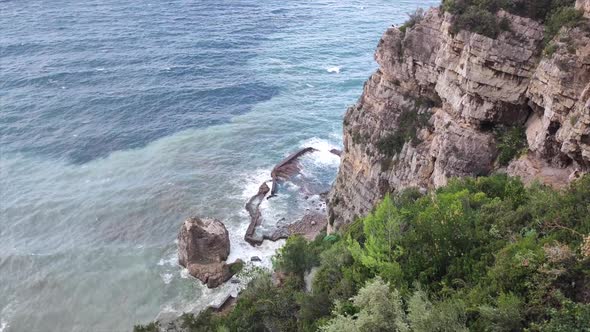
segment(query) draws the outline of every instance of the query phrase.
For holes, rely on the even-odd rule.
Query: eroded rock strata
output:
[[[356,105],[349,108],[344,118],[344,148],[339,172],[329,197],[329,227],[334,230],[365,214],[387,193],[413,186],[425,190],[446,184],[451,177],[486,175],[498,170],[522,177],[525,182],[536,180],[555,186],[561,186],[590,169],[590,29],[578,28],[562,29],[552,42],[553,52],[544,52],[544,27],[538,22],[502,11],[496,14],[509,20],[510,28],[495,39],[466,31],[451,34],[452,16],[435,8],[427,11],[423,19],[403,31],[396,27],[388,28],[380,41],[375,54],[379,68],[368,80]],[[505,166],[498,162],[499,144],[497,128],[520,127],[526,132],[526,148]],[[590,3],[586,0],[578,0],[577,7],[590,13]]]

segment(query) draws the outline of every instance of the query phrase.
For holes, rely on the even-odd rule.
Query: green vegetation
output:
[[[378,151],[387,156],[393,156],[401,151],[405,143],[408,142],[417,143],[417,136],[418,130],[427,126],[430,118],[430,113],[419,113],[415,111],[408,110],[401,113],[398,124],[398,129],[394,132],[380,139],[377,144]]]
[[[138,325],[134,326],[133,332],[159,332],[159,325],[157,322],[153,322],[146,325]]]
[[[451,33],[457,33],[461,30],[467,30],[493,38],[497,37],[499,33],[510,29],[510,22],[506,19],[498,19],[496,13],[501,9],[519,16],[527,17],[546,23],[546,34],[545,39],[547,44],[556,34],[562,26],[574,27],[580,20],[583,15],[573,7],[575,2],[574,0],[537,0],[533,1],[527,0],[443,0],[441,7],[443,11],[450,12],[456,16],[451,29]]]
[[[550,57],[558,50],[558,45],[554,43],[550,43],[552,44],[549,44],[545,47],[544,52],[543,52],[545,56]]]
[[[230,271],[232,275],[236,274],[242,271],[244,267],[244,263],[240,261],[235,263],[230,266]]]
[[[427,332],[434,331],[571,331],[588,332],[590,320],[590,175],[582,178],[563,191],[556,191],[538,184],[526,189],[519,180],[502,175],[487,177],[456,180],[430,194],[422,196],[415,190],[408,190],[397,196],[387,197],[368,216],[353,223],[339,236],[332,235],[307,242],[299,237],[291,237],[275,259],[275,266],[283,277],[280,287],[272,284],[269,274],[261,274],[242,292],[234,309],[224,316],[207,311],[197,316],[187,315],[183,317],[187,331],[387,331]],[[301,277],[315,265],[317,269],[310,293],[306,291]]]
[[[499,128],[495,131],[497,142],[498,154],[498,161],[500,165],[507,166],[510,161],[521,154],[527,147],[525,128],[520,126],[514,126],[516,127],[503,128]]]
[[[401,32],[405,34],[406,30],[413,27],[423,19],[424,15],[424,11],[422,8],[418,8],[415,12],[408,14],[409,17],[407,21],[399,28]]]
[[[563,27],[575,27],[582,20],[583,16],[582,12],[572,7],[563,7],[554,11],[548,18],[546,24],[545,39],[547,42],[553,39],[553,38],[559,31]]]

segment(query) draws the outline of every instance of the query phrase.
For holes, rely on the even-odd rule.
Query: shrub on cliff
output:
[[[504,128],[497,128],[495,131],[497,141],[498,155],[498,161],[500,165],[507,166],[511,160],[519,156],[527,146],[525,128],[520,126],[514,126],[516,127]]]
[[[576,302],[576,307],[567,311],[550,303],[560,303],[556,296],[559,292],[568,292],[571,302],[575,296],[566,280],[577,280],[590,271],[590,262],[581,254],[574,254],[582,246],[583,234],[590,232],[590,175],[573,184],[567,193],[559,193],[545,187],[537,186],[527,189],[517,180],[500,175],[487,178],[456,180],[431,195],[396,206],[391,198],[386,198],[363,222],[364,244],[349,239],[348,244],[354,260],[369,269],[369,275],[380,276],[405,294],[410,292],[417,281],[424,286],[426,292],[436,297],[448,298],[465,303],[467,316],[466,324],[473,330],[507,331],[518,330],[535,324],[556,325],[545,321],[551,315],[562,321],[571,320],[572,327],[590,323],[583,304]],[[553,248],[565,248],[567,260],[552,259],[547,253]]]
[[[590,233],[590,174],[576,181],[567,190],[557,191],[537,184],[527,188],[518,180],[502,174],[489,177],[457,179],[423,197],[412,190],[399,196],[386,197],[369,216],[358,220],[344,238],[318,239],[310,243],[294,237],[281,252],[280,260],[290,275],[279,287],[274,286],[268,273],[255,278],[241,294],[234,309],[226,315],[215,314],[210,311],[186,318],[188,331],[216,331],[221,328],[231,331],[317,331],[401,330],[411,332],[442,331],[584,331],[590,324],[590,257],[588,253]],[[299,275],[317,263],[318,267],[311,291],[306,292]]]
[[[412,13],[408,14],[409,17],[407,21],[399,28],[402,33],[405,33],[408,28],[412,28],[424,18],[424,11],[421,7],[417,9]]]
[[[159,324],[156,322],[151,322],[151,323],[144,325],[135,325],[133,329],[133,332],[159,332]]]
[[[549,41],[557,32],[562,26],[570,26],[580,19],[581,15],[574,7],[575,0],[463,0],[442,0],[441,9],[454,15],[455,17],[450,31],[455,34],[462,30],[466,30],[487,36],[495,39],[501,31],[508,30],[510,25],[507,19],[498,19],[496,14],[500,9],[516,15],[531,18],[546,24],[546,41]]]
[[[582,20],[583,16],[582,12],[572,7],[562,7],[553,11],[549,17],[546,23],[545,39],[547,43],[552,40],[562,27],[574,27]]]

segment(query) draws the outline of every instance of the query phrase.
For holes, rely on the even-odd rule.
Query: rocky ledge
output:
[[[311,147],[306,147],[291,154],[276,165],[271,172],[272,187],[270,188],[265,181],[260,186],[258,192],[247,202],[245,208],[250,217],[250,222],[244,237],[245,241],[253,246],[257,246],[262,244],[264,240],[276,241],[280,239],[285,239],[292,235],[300,235],[312,239],[319,234],[322,230],[326,228],[327,220],[325,213],[325,194],[319,194],[319,200],[316,212],[308,212],[299,220],[289,224],[280,224],[272,231],[268,233],[258,234],[257,229],[263,222],[260,206],[264,199],[271,199],[277,195],[279,183],[288,181],[302,170],[298,159],[305,155],[317,151]],[[329,152],[339,155],[339,151],[334,149]]]
[[[230,250],[229,234],[223,223],[216,219],[192,217],[186,220],[183,224],[178,236],[178,256],[180,265],[187,268],[190,274],[204,283],[210,288],[215,288],[231,278],[240,268],[243,263],[239,260],[230,264],[226,263]]]
[[[379,68],[365,84],[362,95],[356,105],[349,108],[344,118],[344,148],[339,173],[329,196],[329,228],[337,229],[366,214],[385,194],[416,186],[423,191],[446,184],[451,177],[486,175],[499,170],[521,178],[527,183],[536,180],[555,186],[563,186],[579,175],[590,171],[590,30],[589,26],[562,29],[546,48],[544,40],[544,26],[536,21],[501,11],[496,14],[511,26],[494,38],[466,31],[455,33],[451,29],[453,16],[433,7],[414,26],[388,28],[380,41],[375,54]],[[499,133],[510,128],[520,129],[522,144],[517,153],[509,156],[502,155],[502,149],[508,143]],[[590,1],[578,0],[576,6],[590,16]]]

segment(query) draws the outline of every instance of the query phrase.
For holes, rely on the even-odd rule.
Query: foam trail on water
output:
[[[341,147],[327,140],[316,137],[311,138],[306,140],[301,143],[299,147],[311,147],[317,150],[310,155],[314,163],[318,165],[331,166],[337,167],[340,162],[340,157],[331,152],[331,150],[340,150]]]
[[[174,276],[172,273],[165,273],[160,275],[164,283],[165,284],[169,284],[172,280]]]
[[[177,253],[175,250],[174,252],[168,255],[167,257],[163,258],[160,259],[157,264],[159,266],[176,266],[178,262]]]
[[[331,66],[326,68],[327,72],[332,73],[334,73],[339,74],[341,70],[341,67],[339,66]]]
[[[250,221],[248,214],[244,207],[247,201],[258,192],[260,185],[264,182],[270,181],[271,168],[266,169],[258,169],[253,172],[236,177],[245,183],[241,184],[243,189],[239,197],[245,202],[240,211],[236,211],[236,215],[240,220],[237,227],[235,226],[228,230],[230,234],[231,250],[228,261],[232,261],[239,258],[248,263],[252,256],[257,256],[262,260],[256,265],[268,268],[272,266],[271,259],[277,249],[282,245],[281,241],[274,242],[266,241],[260,246],[254,247],[249,244],[243,239]],[[287,207],[289,202],[285,195],[280,195],[270,200],[264,199],[260,205],[260,209],[263,219],[265,225],[272,224],[282,216],[286,214]]]

